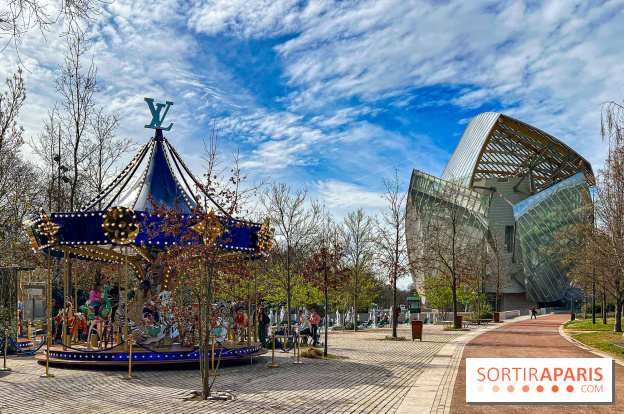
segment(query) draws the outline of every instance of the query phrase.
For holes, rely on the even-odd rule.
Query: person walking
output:
[[[316,313],[316,308],[312,308],[312,313],[309,319],[309,320],[311,327],[311,332],[313,340],[313,346],[317,346],[317,338],[318,328],[320,321],[320,317],[321,316]]]
[[[266,343],[266,339],[268,327],[269,322],[270,324],[270,319],[265,313],[263,308],[259,306],[258,313],[258,331],[261,344],[262,347],[265,347]]]
[[[530,317],[531,321],[533,318],[537,319],[537,314],[535,306],[533,306],[531,310],[531,319]]]

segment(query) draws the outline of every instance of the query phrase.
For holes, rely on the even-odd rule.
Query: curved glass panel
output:
[[[589,201],[589,187],[583,173],[579,173],[513,206],[513,210],[516,221],[517,233],[523,252],[527,299],[538,302],[554,302],[560,300],[567,300],[571,298],[580,299],[578,290],[570,286],[570,281],[567,277],[570,267],[563,264],[560,256],[552,252],[551,247],[562,242],[556,238],[555,233],[564,231],[580,222],[584,213],[584,207]]]
[[[452,237],[461,244],[461,249],[480,242],[484,237],[488,227],[487,219],[490,201],[490,196],[438,178],[420,171],[414,170],[411,178],[407,204],[406,227],[408,250],[411,264],[414,265],[423,254],[437,248],[437,254],[444,255],[444,246],[450,246]],[[412,270],[417,288],[422,292],[426,272],[417,269],[413,265]]]
[[[473,118],[468,125],[448,163],[441,176],[441,180],[452,181],[465,187],[469,187],[471,182],[472,176],[481,153],[487,139],[500,116],[500,113],[490,112],[477,115]]]

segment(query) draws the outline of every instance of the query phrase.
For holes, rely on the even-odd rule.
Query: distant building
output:
[[[494,231],[504,238],[504,247],[499,252],[508,262],[510,280],[501,296],[500,310],[525,309],[534,306],[562,306],[572,299],[582,299],[580,290],[572,286],[566,275],[568,270],[548,248],[556,242],[554,233],[580,221],[586,204],[590,201],[589,188],[594,178],[591,164],[568,146],[554,137],[528,124],[499,113],[487,112],[473,117],[439,179],[415,169],[410,181],[406,227],[410,261],[412,265],[418,254],[419,243],[427,238],[427,223],[441,214],[435,207],[442,190],[448,186],[454,186],[456,194],[460,194],[457,203],[463,214],[463,244],[479,243]],[[412,267],[412,274],[415,284],[422,293],[426,274]],[[493,292],[493,287],[486,284],[484,292]]]

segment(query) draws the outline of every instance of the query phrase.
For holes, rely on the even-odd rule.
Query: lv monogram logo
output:
[[[170,106],[174,103],[166,100],[166,104],[159,103],[158,102],[154,108],[154,100],[151,98],[144,98],[148,105],[152,115],[152,120],[150,124],[145,126],[145,128],[158,129],[156,130],[170,131],[173,124],[172,122],[167,128],[161,126],[165,118]],[[161,118],[160,114],[161,110],[166,106],[166,108]]]

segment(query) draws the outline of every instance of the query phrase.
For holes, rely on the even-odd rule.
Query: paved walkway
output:
[[[481,327],[454,339],[445,345],[430,363],[426,370],[414,383],[407,394],[396,414],[425,414],[432,413],[441,414],[450,413],[455,381],[457,376],[463,351],[466,344],[478,336],[492,330],[505,326],[510,322],[505,320],[503,324],[492,324]],[[521,317],[513,320],[523,320],[529,317]]]
[[[466,394],[466,374],[465,370],[466,358],[485,358],[490,357],[513,358],[590,358],[599,356],[577,346],[560,335],[558,329],[561,324],[569,319],[569,315],[551,315],[540,317],[536,320],[524,320],[504,326],[494,331],[485,333],[474,339],[465,347],[454,388],[451,409],[452,413],[523,413],[528,412],[573,414],[574,413],[624,413],[624,366],[615,364],[615,390],[616,406],[560,406],[478,405],[467,405],[465,400]]]
[[[294,365],[290,354],[276,353],[279,368],[271,369],[266,366],[271,360],[266,356],[252,366],[247,363],[223,368],[215,383],[215,390],[230,391],[236,399],[226,402],[187,402],[182,399],[201,387],[198,369],[169,369],[137,371],[141,378],[130,382],[121,379],[127,372],[52,368],[55,378],[46,379],[38,378],[45,370],[30,357],[11,357],[8,364],[14,371],[0,374],[0,413],[30,412],[43,413],[130,413],[249,413],[395,413],[412,385],[446,344],[462,336],[466,332],[446,332],[439,326],[427,325],[425,329],[425,341],[384,341],[383,337],[390,334],[390,329],[378,329],[359,332],[332,332],[329,337],[330,353],[345,358],[330,360],[304,360],[305,365]],[[400,328],[399,335],[410,337],[409,328]]]

